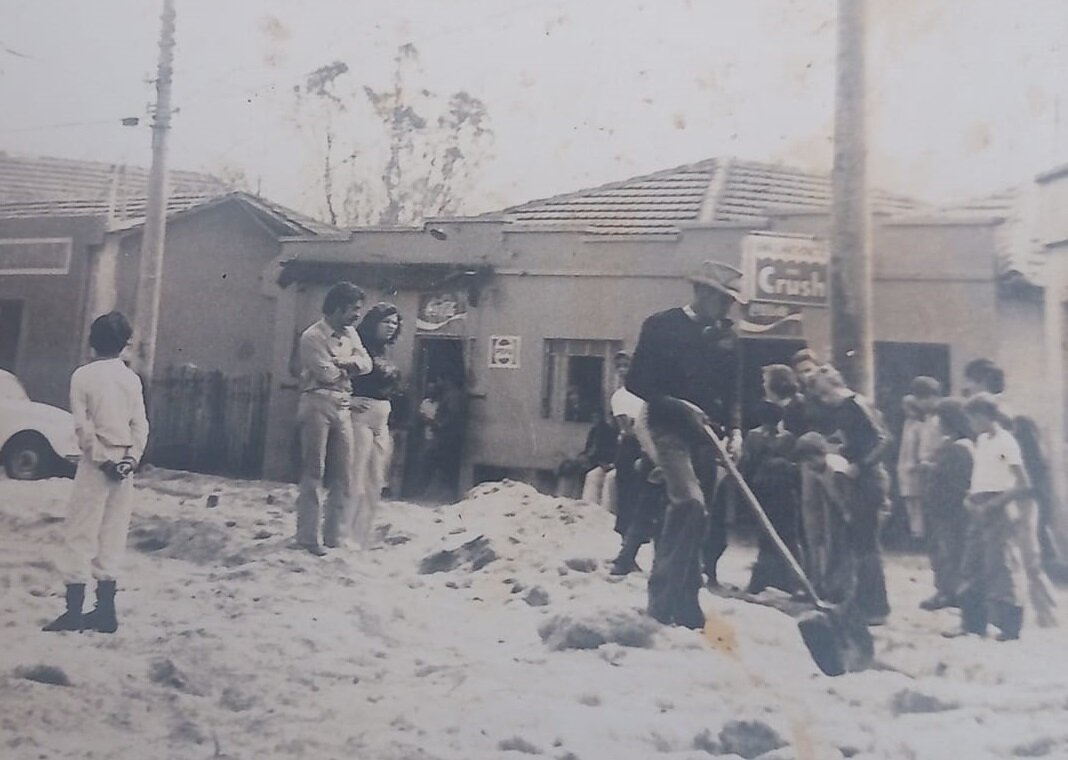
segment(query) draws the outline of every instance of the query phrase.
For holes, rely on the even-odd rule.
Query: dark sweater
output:
[[[736,407],[738,370],[737,337],[727,320],[718,325],[703,325],[690,318],[682,308],[673,308],[648,317],[643,324],[625,384],[627,389],[648,402],[668,396],[690,401],[700,407],[714,424],[738,427],[738,411]]]
[[[843,439],[843,445],[840,454],[851,463],[866,466],[877,464],[889,441],[889,437],[877,413],[864,397],[854,394],[841,403],[834,411],[835,424]]]
[[[373,369],[369,374],[356,376],[352,379],[352,396],[384,400],[389,400],[399,391],[400,373],[396,366],[385,357],[384,352],[375,353],[371,351],[373,362]]]

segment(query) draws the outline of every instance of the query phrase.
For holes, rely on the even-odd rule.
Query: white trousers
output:
[[[391,405],[389,401],[369,398],[354,398],[352,416],[354,436],[354,446],[351,494],[353,505],[349,534],[362,546],[368,546],[374,521],[381,499],[381,491],[386,484],[392,455],[392,438],[388,426]]]
[[[132,509],[132,478],[119,482],[109,480],[96,464],[84,458],[77,467],[64,528],[64,550],[55,563],[67,584],[85,584],[94,578],[98,580],[115,580],[124,556]]]

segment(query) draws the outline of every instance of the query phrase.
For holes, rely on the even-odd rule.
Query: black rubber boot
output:
[[[1019,639],[1023,620],[1023,608],[1018,606],[999,604],[991,617],[994,624],[1000,631],[996,637],[998,641],[1007,641]]]
[[[82,611],[85,593],[85,584],[66,584],[66,610],[62,615],[41,630],[48,632],[71,631],[82,631],[84,623]]]
[[[610,571],[610,575],[625,575],[635,571],[640,571],[640,567],[636,564],[636,556],[641,544],[641,537],[636,531],[630,530],[626,536],[618,556],[613,560]]]
[[[116,592],[116,580],[103,580],[97,582],[96,593],[96,605],[93,610],[86,614],[84,618],[84,628],[104,633],[113,633],[117,631],[118,625],[114,601]]]

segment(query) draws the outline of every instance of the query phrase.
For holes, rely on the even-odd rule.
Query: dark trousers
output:
[[[1021,607],[1017,579],[1020,563],[1014,539],[1015,527],[1004,507],[988,507],[982,503],[994,494],[974,496],[980,504],[969,516],[962,569],[963,580],[958,594],[966,627],[971,628],[970,621],[982,622],[981,630],[976,624],[975,631],[980,633],[988,620],[1003,629],[1012,625],[1005,620]]]
[[[801,562],[800,539],[799,494],[795,493],[789,483],[779,481],[776,488],[755,488],[754,493],[780,537],[797,560]],[[759,533],[757,559],[753,567],[749,588],[749,593],[758,593],[769,586],[788,592],[794,591],[797,585],[796,580],[773,542],[761,529]]]
[[[702,627],[704,620],[697,598],[701,583],[701,563],[703,554],[707,568],[710,557],[717,559],[721,555],[724,532],[720,532],[714,543],[706,538],[709,521],[708,512],[715,486],[716,474],[714,451],[710,445],[695,442],[692,437],[672,430],[649,426],[647,419],[640,419],[638,428],[643,447],[662,471],[669,502],[661,531],[655,544],[654,561],[648,584],[648,608],[650,615],[664,623],[673,623],[695,628]],[[718,524],[722,517],[713,513],[713,520]]]
[[[934,577],[934,585],[938,594],[950,600],[955,599],[961,580],[961,566],[964,549],[967,518],[962,505],[924,503],[927,549]]]
[[[853,600],[860,613],[867,617],[884,617],[890,612],[879,541],[879,514],[886,507],[888,478],[882,465],[862,469],[856,483],[855,498],[852,505],[849,538],[856,565],[856,575]]]
[[[641,456],[641,447],[636,437],[632,435],[623,435],[620,439],[615,461],[616,483],[616,512],[615,531],[625,538],[640,506],[641,490],[645,480],[636,467]]]

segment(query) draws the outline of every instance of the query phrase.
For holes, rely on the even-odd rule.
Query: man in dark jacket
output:
[[[670,504],[657,542],[648,588],[648,613],[661,622],[701,629],[705,621],[697,599],[701,583],[701,554],[711,516],[712,522],[722,524],[722,515],[712,508],[717,467],[714,448],[705,440],[699,428],[706,421],[722,431],[731,430],[735,450],[741,442],[736,401],[738,376],[737,338],[728,315],[734,303],[743,301],[739,288],[742,272],[723,263],[707,261],[698,272],[688,278],[694,286],[694,299],[689,305],[660,312],[645,319],[626,382],[627,389],[647,402],[635,428],[643,448],[661,469]],[[717,547],[706,555],[706,569],[714,582],[714,563],[723,548]],[[702,410],[703,418],[695,417],[691,404]]]

